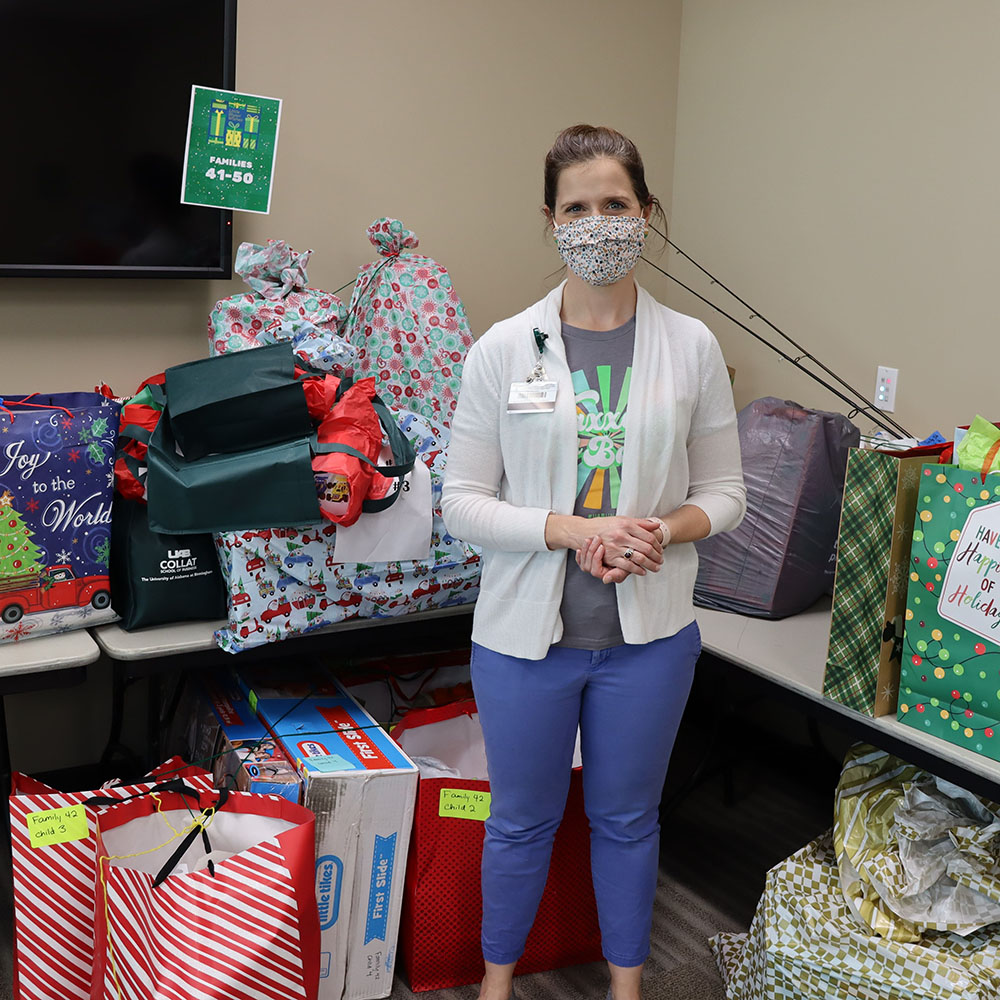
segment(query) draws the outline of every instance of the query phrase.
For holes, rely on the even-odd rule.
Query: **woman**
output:
[[[639,1000],[640,969],[646,960],[658,867],[658,808],[667,766],[701,647],[691,599],[698,561],[692,541],[736,527],[746,508],[731,387],[718,343],[703,324],[660,305],[635,283],[633,273],[656,201],[646,186],[641,158],[633,143],[614,130],[580,125],[562,131],[545,160],[544,211],[568,271],[565,281],[531,308],[492,327],[469,352],[453,426],[442,508],[450,533],[484,547],[482,586],[474,617],[472,678],[486,745],[492,800],[483,853],[483,950],[486,966],[480,1000],[509,1000],[514,966],[521,953],[545,884],[552,843],[566,803],[576,734],[580,731],[595,894],[614,1000]]]

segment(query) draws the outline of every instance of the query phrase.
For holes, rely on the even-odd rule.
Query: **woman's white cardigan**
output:
[[[563,633],[559,613],[567,561],[566,550],[548,550],[543,535],[549,511],[572,515],[577,491],[577,417],[574,391],[562,341],[560,314],[564,282],[527,310],[492,327],[472,346],[465,363],[461,390],[454,418],[443,492],[443,515],[450,534],[484,547],[484,564],[472,639],[491,650],[520,657],[540,660]],[[637,285],[636,328],[618,515],[663,517],[685,503],[696,505],[709,517],[712,534],[736,528],[745,513],[746,502],[731,385],[718,343],[704,323],[663,306]],[[692,596],[698,557],[692,542],[668,545],[660,572],[629,576],[615,587],[624,642],[637,645],[674,634],[694,619]],[[548,377],[559,384],[554,412],[507,413],[510,383],[526,379],[536,362],[535,327],[547,334],[543,361]]]

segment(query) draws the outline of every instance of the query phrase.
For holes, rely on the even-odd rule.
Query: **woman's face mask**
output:
[[[647,223],[643,216],[612,216],[592,215],[573,220],[561,225],[555,225],[553,230],[557,248],[566,265],[586,283],[596,286],[610,285],[624,278],[636,264],[644,247]]]

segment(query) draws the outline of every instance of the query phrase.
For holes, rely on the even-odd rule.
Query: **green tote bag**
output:
[[[149,439],[147,485],[149,524],[153,531],[170,534],[234,531],[267,527],[291,527],[318,521],[322,518],[311,464],[312,452],[310,437],[252,448],[233,454],[212,454],[191,462],[177,452],[170,421],[161,418]]]
[[[171,431],[186,458],[192,462],[212,453],[232,453],[307,437],[312,433],[312,426],[303,389],[294,372],[295,360],[290,343],[281,343],[192,362],[168,368],[164,373]]]

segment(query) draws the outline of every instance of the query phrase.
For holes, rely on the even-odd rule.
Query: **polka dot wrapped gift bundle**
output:
[[[922,469],[911,555],[898,718],[905,724],[1000,761],[1000,472],[984,476],[952,466],[928,465]]]

